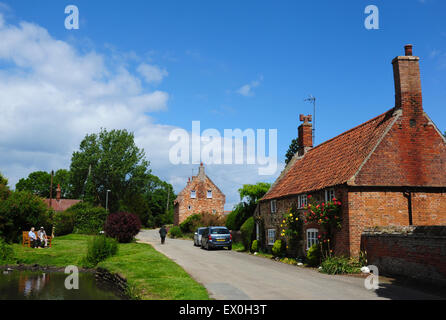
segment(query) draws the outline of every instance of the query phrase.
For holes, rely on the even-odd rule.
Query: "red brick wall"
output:
[[[409,226],[408,200],[404,195],[402,191],[348,191],[348,220],[347,224],[349,231],[348,237],[349,241],[346,252],[351,255],[358,255],[360,250],[361,234],[365,228],[377,226]],[[412,205],[413,225],[446,225],[446,193],[438,191],[422,192],[412,192]],[[339,248],[340,252],[347,248]]]
[[[380,274],[385,274],[405,276],[432,282],[438,285],[446,285],[446,227],[414,227],[407,230],[386,230],[381,229],[365,232],[362,236],[362,250],[367,252],[368,265],[377,265]]]

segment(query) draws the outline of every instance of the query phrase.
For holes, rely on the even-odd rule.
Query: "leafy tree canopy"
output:
[[[271,183],[260,182],[259,183],[252,185],[254,184],[247,184],[243,185],[243,187],[238,190],[240,195],[241,200],[245,199],[250,203],[256,203],[264,196],[271,186]]]
[[[20,179],[16,186],[16,191],[26,191],[44,198],[50,198],[51,174],[44,171],[37,171],[29,174],[27,178]],[[72,187],[70,181],[70,172],[64,169],[60,169],[55,172],[53,179],[53,183],[52,194],[54,199],[56,197],[56,193],[57,185],[59,184],[61,188],[61,198],[70,198],[72,195]]]
[[[137,147],[134,141],[134,135],[124,130],[113,130],[109,131],[103,129],[97,134],[89,134],[82,140],[79,150],[73,153],[70,169],[72,176],[73,193],[75,197],[82,198],[86,200],[105,207],[107,190],[112,190],[109,192],[108,205],[111,212],[115,211],[119,209],[120,202],[131,194],[136,194],[143,193],[146,186],[150,172],[149,163],[146,159],[144,150]]]

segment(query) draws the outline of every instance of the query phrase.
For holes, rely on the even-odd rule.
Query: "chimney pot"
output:
[[[413,46],[410,44],[406,45],[405,46],[405,56],[412,56],[413,54]]]

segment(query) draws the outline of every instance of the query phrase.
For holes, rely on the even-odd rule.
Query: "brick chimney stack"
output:
[[[60,201],[61,197],[61,191],[60,184],[58,184],[56,191],[56,200],[59,201]]]
[[[200,164],[198,175],[198,177],[200,177],[202,179],[206,178],[205,177],[205,171],[204,166],[202,161]]]
[[[312,117],[311,115],[305,116],[302,113],[300,116],[300,121],[303,122],[298,128],[298,155],[300,156],[304,154],[310,149],[313,147],[312,134],[312,125],[310,122],[312,121]]]
[[[405,56],[398,56],[392,60],[394,73],[395,93],[395,107],[402,109],[403,115],[406,119],[414,119],[423,114],[422,99],[421,82],[420,78],[419,57],[413,56],[412,45],[405,45]],[[415,122],[412,121],[411,124]]]

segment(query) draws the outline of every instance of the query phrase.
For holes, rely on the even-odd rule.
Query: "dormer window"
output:
[[[194,190],[192,190],[190,194],[190,198],[195,199],[196,197],[196,191]]]
[[[212,198],[212,190],[208,190],[207,193],[207,197],[208,199]]]

